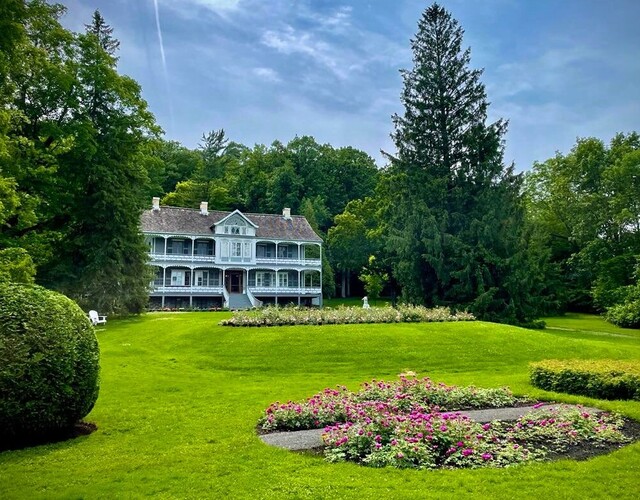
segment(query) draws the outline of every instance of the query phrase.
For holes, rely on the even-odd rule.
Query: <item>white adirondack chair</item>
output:
[[[97,311],[93,310],[90,310],[88,314],[90,320],[93,325],[96,326],[100,324],[106,324],[107,321],[106,316],[100,316]]]

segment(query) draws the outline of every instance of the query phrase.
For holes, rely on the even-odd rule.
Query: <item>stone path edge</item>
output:
[[[321,437],[325,429],[312,429],[308,430],[282,432],[278,432],[260,435],[261,440],[269,445],[294,451],[298,451],[316,449],[324,446]],[[545,408],[551,409],[576,405],[546,404],[541,406],[528,406],[474,410],[447,412],[443,412],[463,415],[477,422],[484,423],[499,420],[507,421],[512,420],[516,420],[527,413],[536,409]],[[597,412],[602,411],[595,408],[581,406],[585,411],[592,412]]]

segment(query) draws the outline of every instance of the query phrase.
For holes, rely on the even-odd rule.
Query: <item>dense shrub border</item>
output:
[[[341,306],[335,309],[329,308],[314,309],[297,307],[271,307],[242,311],[235,311],[232,318],[219,322],[224,326],[281,326],[304,325],[377,323],[434,322],[465,321],[472,321],[476,319],[471,313],[465,312],[452,313],[449,308],[443,307],[429,309],[422,306],[400,305],[395,308],[389,306],[369,308]]]
[[[412,374],[401,375],[397,382],[373,381],[363,384],[359,391],[351,392],[342,386],[338,390],[326,389],[303,402],[272,403],[258,423],[263,430],[287,430],[326,427],[323,436],[325,458],[330,462],[353,461],[366,466],[427,469],[446,468],[505,467],[528,461],[545,459],[549,454],[565,452],[568,447],[584,445],[603,448],[631,441],[622,431],[625,422],[621,416],[602,413],[590,413],[581,407],[545,407],[541,404],[535,405],[536,409],[514,422],[478,423],[459,413],[447,409],[512,406],[522,401],[513,396],[507,388],[489,389],[450,386],[434,383],[429,378],[419,379]]]
[[[49,436],[71,428],[91,411],[98,396],[99,348],[94,329],[86,315],[75,302],[65,296],[36,285],[12,284],[1,284],[0,289],[0,442],[17,441]]]
[[[603,399],[631,399],[640,400],[640,361],[596,360],[546,360],[530,364],[530,378],[532,385],[549,391],[570,393]]]

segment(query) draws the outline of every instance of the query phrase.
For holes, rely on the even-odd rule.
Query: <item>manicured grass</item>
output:
[[[320,457],[268,447],[255,435],[255,425],[264,408],[274,400],[302,399],[328,386],[343,384],[354,390],[365,380],[394,377],[406,368],[450,384],[473,384],[486,387],[509,385],[515,393],[541,398],[583,403],[621,412],[640,421],[640,402],[599,400],[551,393],[532,388],[528,381],[528,362],[547,358],[640,359],[640,336],[625,337],[578,334],[571,336],[556,330],[538,331],[480,322],[470,323],[323,326],[317,327],[234,328],[217,326],[227,313],[152,313],[140,319],[112,321],[98,333],[102,351],[102,388],[98,403],[88,418],[100,427],[94,434],[71,441],[0,453],[0,498],[124,498],[148,496],[159,498],[514,498],[637,498],[640,469],[640,444],[631,445],[612,454],[583,462],[565,461],[527,465],[508,469],[417,471],[366,468],[351,464],[328,464]]]
[[[548,330],[564,333],[570,336],[573,334],[578,333],[588,336],[619,336],[640,338],[640,329],[634,329],[622,328],[605,321],[603,317],[598,315],[577,313],[568,313],[562,316],[543,318],[546,324]]]

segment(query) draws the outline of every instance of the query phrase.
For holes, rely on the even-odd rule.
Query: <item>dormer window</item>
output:
[[[246,235],[247,233],[246,223],[240,216],[235,216],[230,218],[225,222],[224,229],[224,234],[239,235]]]

